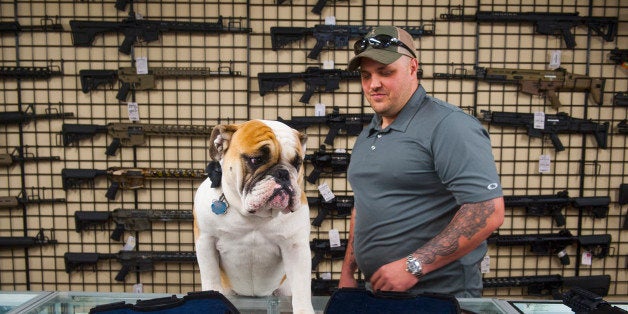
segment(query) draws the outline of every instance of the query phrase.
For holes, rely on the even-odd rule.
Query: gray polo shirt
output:
[[[353,148],[348,173],[348,179],[354,192],[356,212],[354,231],[354,247],[357,264],[367,279],[381,266],[404,257],[419,248],[445,228],[462,204],[480,202],[503,196],[491,149],[489,134],[476,118],[465,113],[457,107],[427,95],[424,88],[420,86],[392,124],[382,130],[380,118],[376,115],[370,125],[359,135]],[[487,249],[484,243],[475,250],[458,260],[423,277],[413,290],[418,292],[427,291],[454,294],[460,297],[479,297],[481,292],[481,276],[478,266]]]

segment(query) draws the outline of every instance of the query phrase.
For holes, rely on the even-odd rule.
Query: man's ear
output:
[[[229,146],[230,141],[234,132],[238,129],[238,125],[230,124],[232,125],[218,125],[213,128],[210,138],[210,142],[209,153],[211,159],[216,161],[220,161],[223,157],[225,153]]]

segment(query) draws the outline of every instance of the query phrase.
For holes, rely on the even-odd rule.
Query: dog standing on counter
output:
[[[303,160],[305,152],[305,135],[278,121],[252,120],[238,125],[218,125],[213,129],[210,140],[210,156],[212,160],[208,168],[209,177],[197,189],[194,200],[194,228],[195,246],[203,290],[215,290],[225,295],[262,296],[276,295],[281,296],[292,295],[293,313],[314,313],[311,298],[311,253],[309,244],[310,230],[309,208],[306,197],[301,188],[303,179]]]

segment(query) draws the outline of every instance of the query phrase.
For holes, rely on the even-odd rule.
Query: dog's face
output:
[[[277,216],[280,212],[289,213],[298,209],[305,200],[305,196],[301,191],[301,187],[303,175],[303,160],[305,149],[305,135],[280,122],[263,120],[253,120],[237,125],[218,125],[213,129],[211,137],[210,158],[220,162],[222,170],[222,190],[230,208],[236,208],[244,215],[253,215],[261,217]]]

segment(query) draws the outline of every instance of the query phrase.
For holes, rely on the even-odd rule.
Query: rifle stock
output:
[[[555,299],[559,299],[561,290],[568,289],[572,287],[579,287],[603,296],[607,295],[610,285],[611,279],[609,275],[578,276],[568,277],[564,277],[560,275],[538,275],[536,276],[524,276],[483,278],[483,288],[490,288],[517,287],[527,287],[527,295],[536,296],[551,296]]]

